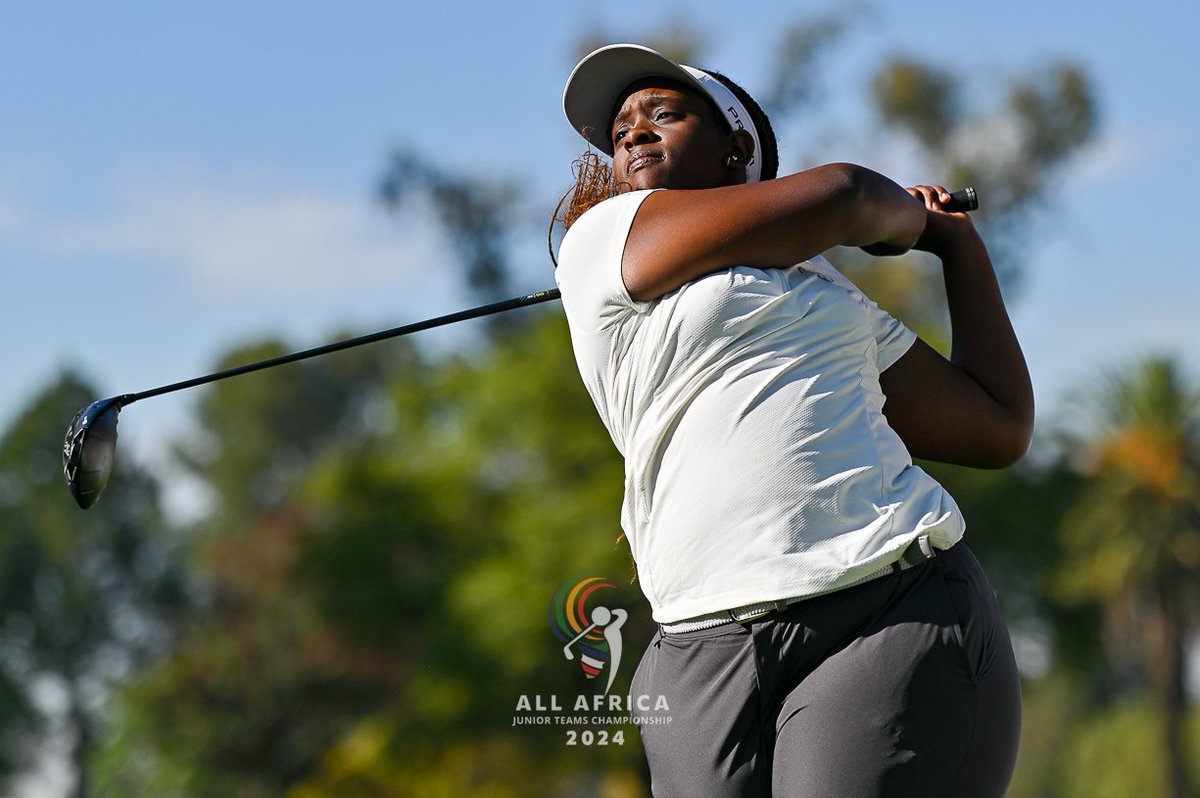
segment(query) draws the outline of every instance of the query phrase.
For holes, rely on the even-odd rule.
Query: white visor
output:
[[[746,130],[754,141],[754,150],[746,166],[746,182],[758,182],[761,178],[761,145],[758,132],[746,107],[723,83],[705,71],[693,67],[677,64],[654,50],[636,44],[616,44],[599,48],[588,55],[577,64],[567,81],[563,97],[564,112],[573,129],[598,149],[611,157],[614,151],[610,133],[613,113],[621,92],[631,84],[644,78],[664,77],[697,89],[710,98],[724,115],[732,130]]]

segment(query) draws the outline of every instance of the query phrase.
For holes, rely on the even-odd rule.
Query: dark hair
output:
[[[573,164],[574,183],[560,199],[553,213],[548,241],[552,261],[557,265],[553,249],[553,224],[561,222],[566,230],[590,208],[602,201],[616,195],[617,189],[610,164],[603,162],[590,146]],[[766,180],[778,176],[778,143],[768,116],[748,92],[722,73],[704,69],[727,87],[745,106],[757,131],[761,153],[755,153],[760,160],[760,180]],[[703,95],[716,110],[716,119],[727,125],[725,117],[707,95]]]
[[[774,179],[778,174],[778,143],[772,126],[766,113],[747,91],[723,74],[706,68],[705,71],[727,87],[747,109],[755,126],[762,152],[754,154],[760,159],[760,180]],[[719,118],[725,119],[722,113]]]

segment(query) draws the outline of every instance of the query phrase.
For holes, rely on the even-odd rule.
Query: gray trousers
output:
[[[961,543],[921,566],[896,572],[868,583],[804,601],[752,621],[679,634],[656,632],[634,675],[630,694],[665,698],[668,709],[635,711],[657,798],[929,796],[1003,796],[1017,755],[1020,727],[1020,691],[1012,647],[991,586],[973,554]]]

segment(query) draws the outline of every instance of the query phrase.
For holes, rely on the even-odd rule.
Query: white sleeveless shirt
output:
[[[962,536],[965,521],[949,493],[913,463],[902,441],[885,421],[879,375],[910,347],[917,336],[881,309],[821,257],[787,269],[731,268],[704,276],[654,301],[632,300],[620,276],[624,245],[637,210],[650,190],[617,196],[593,207],[571,227],[562,244],[556,275],[581,377],[616,447],[625,458],[625,496],[620,520],[632,549],[641,586],[660,624],[751,604],[819,594],[843,587],[893,562],[916,537],[927,534],[935,548],[949,548]]]

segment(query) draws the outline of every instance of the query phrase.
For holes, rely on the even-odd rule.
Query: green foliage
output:
[[[1023,644],[1047,650],[1033,653],[1046,659],[1058,671],[1083,681],[1103,678],[1104,662],[1099,644],[1099,620],[1092,608],[1062,602],[1057,590],[1065,555],[1057,531],[1063,515],[1077,502],[1086,485],[1082,478],[1061,461],[1052,461],[1035,468],[1027,465],[1007,470],[979,470],[928,462],[919,463],[954,496],[967,522],[966,540],[984,565],[1021,652]],[[1036,668],[1031,675],[1042,676]]]
[[[38,681],[48,679],[63,689],[67,704],[63,721],[75,738],[71,756],[85,790],[89,779],[85,765],[99,725],[96,696],[102,695],[112,681],[126,677],[170,640],[168,623],[187,604],[176,544],[166,532],[159,511],[156,485],[148,475],[120,462],[115,469],[109,494],[85,515],[75,506],[63,484],[60,452],[66,424],[78,409],[96,397],[92,389],[73,374],[63,374],[26,408],[0,440],[0,605],[4,608],[0,642],[0,776],[31,767],[44,722],[30,699]]]
[[[1163,765],[1169,795],[1187,795],[1185,764],[1189,760],[1186,728],[1186,656],[1200,626],[1195,613],[1200,603],[1200,388],[1185,376],[1181,367],[1170,358],[1152,357],[1126,372],[1112,374],[1088,396],[1081,437],[1073,439],[1074,449],[1090,479],[1088,488],[1063,520],[1061,531],[1066,556],[1060,572],[1059,594],[1067,600],[1091,601],[1103,608],[1111,661],[1129,666],[1140,667],[1161,712]]]
[[[931,464],[926,466],[955,495],[968,520],[968,541],[985,562],[1021,651],[1022,637],[1048,627],[1051,672],[1026,688],[1023,746],[1010,795],[1184,795],[1167,784],[1182,781],[1183,763],[1196,761],[1198,716],[1184,726],[1183,652],[1194,618],[1196,574],[1190,552],[1198,528],[1194,482],[1198,395],[1173,361],[1154,357],[1081,392],[1069,415],[1075,425],[1063,457],[1007,472],[982,472]],[[1139,703],[1110,704],[1114,697],[1139,696]],[[1144,702],[1147,684],[1153,686],[1154,706]],[[1144,669],[1131,679],[1131,667]]]
[[[6,663],[4,672],[0,672],[0,789],[5,789],[22,769],[26,768],[36,759],[36,743],[44,733],[44,721],[32,704],[30,696],[16,676],[8,671],[10,667]]]
[[[596,765],[569,754],[560,735],[509,729],[519,695],[580,692],[578,672],[565,667],[547,622],[546,609],[551,593],[566,579],[584,570],[617,578],[630,570],[627,549],[616,544],[621,466],[575,373],[564,324],[557,314],[546,314],[524,334],[507,339],[483,362],[450,364],[432,395],[441,424],[429,425],[427,435],[412,441],[412,458],[400,467],[425,474],[426,490],[441,506],[443,523],[437,536],[454,566],[437,570],[439,585],[427,594],[424,623],[427,633],[401,713],[368,721],[368,732],[388,739],[376,756],[351,768],[336,750],[310,786],[324,785],[322,794],[345,794],[346,784],[371,784],[362,794],[472,795],[552,794]],[[614,751],[616,772],[629,768],[641,751],[628,747]],[[622,606],[637,607],[641,601],[627,590]]]
[[[989,221],[989,242],[1018,235],[1018,231],[997,222],[1028,222],[1027,214],[1046,193],[1070,158],[1095,135],[1099,120],[1094,88],[1084,71],[1070,62],[1038,67],[1004,87],[1004,101],[994,108],[967,105],[965,85],[953,70],[899,54],[884,62],[872,81],[873,103],[881,119],[918,142],[928,158],[930,171],[949,185],[975,184],[982,194],[980,218]]]
[[[1164,747],[1160,720],[1150,702],[1141,701],[1114,706],[1084,719],[1073,732],[1061,753],[1058,765],[1061,798],[1126,798],[1130,796],[1157,798],[1172,795],[1165,781],[1161,764]],[[1185,756],[1190,764],[1192,789],[1200,788],[1200,772],[1195,766],[1200,760],[1200,713],[1192,712],[1189,718],[1190,739],[1194,741]]]
[[[1059,784],[1064,775],[1062,753],[1069,736],[1078,729],[1087,707],[1084,694],[1077,681],[1059,672],[1034,681],[1026,681],[1022,688],[1022,724],[1020,752],[1006,798],[1043,798],[1060,795]]]
[[[1165,358],[1151,358],[1127,373],[1110,374],[1098,390],[1090,391],[1088,401],[1093,411],[1089,438],[1075,441],[1075,446],[1093,480],[1085,495],[1064,521],[1062,533],[1072,566],[1062,574],[1061,591],[1067,598],[1127,601],[1166,584],[1195,594],[1200,572],[1200,389],[1187,383],[1177,363]]]
[[[193,531],[193,565],[205,586],[207,602],[193,617],[172,657],[121,696],[117,725],[97,760],[111,794],[148,793],[175,784],[186,795],[276,796],[314,766],[326,748],[360,717],[400,686],[404,666],[389,659],[396,647],[371,647],[383,634],[355,614],[376,599],[383,603],[366,614],[377,627],[393,620],[382,614],[407,600],[402,590],[389,590],[387,567],[371,528],[348,523],[336,531],[345,548],[331,545],[297,502],[311,488],[315,503],[323,497],[318,465],[395,429],[381,407],[384,382],[398,372],[419,382],[424,367],[407,346],[370,347],[276,370],[276,381],[245,379],[220,382],[204,395],[197,415],[203,428],[187,448],[189,465],[212,486],[218,502],[212,515]],[[240,362],[280,350],[276,344],[236,352],[228,359]],[[408,502],[399,517],[420,529],[419,506]],[[391,528],[394,518],[377,515],[379,531]],[[387,496],[394,503],[407,494],[398,489]],[[358,508],[352,493],[343,493],[351,510]],[[328,571],[314,567],[318,558],[325,558]],[[375,509],[385,513],[396,505],[382,503]],[[359,472],[370,464],[352,460]],[[337,580],[351,588],[338,593]]]
[[[1020,122],[1030,150],[1039,164],[1050,165],[1061,159],[1092,136],[1097,124],[1097,111],[1093,89],[1086,75],[1078,66],[1068,63],[1061,63],[1039,71],[1035,77],[1022,80],[1012,87],[1009,102],[1010,108]]]
[[[588,759],[564,747],[560,733],[510,731],[513,710],[521,694],[590,692],[578,670],[566,667],[545,615],[550,596],[564,580],[585,571],[628,583],[629,551],[615,539],[623,469],[577,377],[562,316],[544,313],[525,333],[508,338],[478,362],[452,361],[433,369],[413,359],[391,370],[364,365],[284,380],[262,395],[236,381],[218,386],[205,400],[206,435],[226,441],[205,467],[237,469],[250,500],[239,500],[243,519],[229,518],[226,507],[204,528],[198,553],[213,597],[206,618],[195,624],[172,658],[122,696],[120,725],[99,760],[113,792],[177,785],[187,795],[361,794],[366,795],[515,794],[540,782],[548,795],[586,775],[619,780],[641,756],[632,728],[628,745]],[[336,413],[303,427],[283,425],[308,465],[284,472],[267,456],[238,457],[235,429],[270,447],[279,410],[336,388],[359,398],[342,401],[343,414],[369,396],[378,427],[348,428]],[[629,623],[630,640],[648,637],[648,618]],[[623,606],[638,607],[634,589],[621,590]],[[271,485],[271,501],[253,497],[257,485]],[[253,469],[295,477],[265,482]]]
[[[370,346],[273,370],[270,380],[250,376],[221,382],[203,394],[196,411],[200,432],[176,447],[176,456],[215,491],[217,511],[227,517],[213,521],[214,526],[254,516],[258,512],[279,505],[312,463],[332,441],[364,434],[364,427],[371,423],[372,386],[378,386],[389,368],[402,368],[417,357],[406,341],[384,347]],[[288,349],[277,341],[234,349],[217,364],[222,368],[282,354]]]
[[[961,115],[957,96],[958,82],[949,71],[899,56],[890,62],[875,75],[872,84],[872,92],[875,104],[884,121],[909,133],[924,147],[933,150],[946,147]]]

